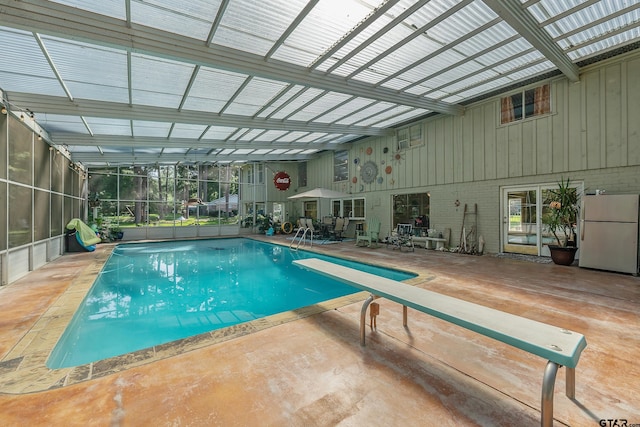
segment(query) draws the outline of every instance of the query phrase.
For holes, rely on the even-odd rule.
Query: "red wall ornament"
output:
[[[291,184],[291,180],[289,175],[285,172],[281,171],[275,174],[273,181],[276,188],[281,191],[285,191],[289,188]]]

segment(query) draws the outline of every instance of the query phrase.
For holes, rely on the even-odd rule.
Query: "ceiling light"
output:
[[[7,108],[4,106],[3,105],[0,111],[3,115],[6,115],[7,113]]]

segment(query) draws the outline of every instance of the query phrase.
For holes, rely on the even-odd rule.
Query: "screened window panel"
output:
[[[0,114],[0,178],[5,179],[7,178],[7,142],[8,122],[9,120],[7,115]]]
[[[0,227],[0,250],[7,250],[7,228],[3,226],[4,227]],[[6,204],[7,196],[7,184],[4,182],[0,182],[0,199]],[[0,223],[5,224],[7,223],[7,212],[6,205],[0,206]]]
[[[34,235],[34,241],[40,241],[49,238],[50,234],[50,227],[49,223],[50,213],[50,192],[35,189],[34,194],[34,209],[35,213],[33,225]]]
[[[32,133],[23,124],[16,120],[9,120],[9,163],[11,167],[9,170],[9,180],[29,185],[32,185],[32,166],[33,162],[32,141]]]
[[[63,219],[64,227],[75,217],[73,211],[73,200],[71,197],[65,196],[63,200]]]
[[[34,175],[35,180],[34,185],[39,188],[49,190],[50,188],[50,172],[51,168],[50,163],[50,158],[51,152],[48,145],[42,141],[36,141],[35,146],[35,154],[34,167],[36,172]]]
[[[9,231],[9,249],[24,245],[32,242],[32,192],[31,188],[13,184],[9,184],[9,207],[8,211]]]
[[[63,206],[63,196],[59,194],[51,193],[51,237],[62,235],[64,232],[64,228],[65,224],[63,226],[62,204]]]

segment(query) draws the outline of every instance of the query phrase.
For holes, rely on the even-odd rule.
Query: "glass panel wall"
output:
[[[95,201],[97,208],[91,212],[91,222],[102,228],[117,226],[121,228],[140,226],[213,226],[238,223],[238,192],[239,168],[232,165],[179,165],[177,166],[140,166],[116,168],[98,168],[90,170],[89,189],[89,199]]]

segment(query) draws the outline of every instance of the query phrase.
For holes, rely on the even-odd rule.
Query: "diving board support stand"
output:
[[[293,261],[293,264],[319,274],[329,277],[370,293],[369,297],[363,303],[360,314],[360,344],[365,347],[367,309],[374,300],[383,297],[403,305],[403,326],[407,327],[407,310],[409,306],[417,310],[543,358],[547,360],[543,377],[541,397],[541,426],[546,427],[553,426],[553,402],[555,382],[558,369],[564,366],[566,370],[566,396],[571,399],[575,399],[575,370],[581,353],[587,345],[586,340],[583,335],[569,330],[438,293],[414,286],[322,260],[312,258]]]

